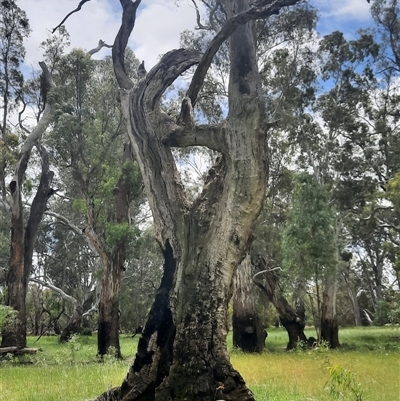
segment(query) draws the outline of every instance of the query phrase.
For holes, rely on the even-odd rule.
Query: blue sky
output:
[[[157,62],[158,57],[166,52],[179,46],[179,35],[185,29],[193,29],[196,22],[195,12],[191,0],[143,0],[139,11],[136,26],[130,40],[130,45],[134,50],[138,58],[145,61],[148,70]],[[87,49],[95,47],[100,38],[111,44],[119,27],[121,17],[119,0],[92,0],[83,6],[81,11],[71,16],[66,25],[71,37],[72,47],[80,47]],[[37,68],[37,64],[41,59],[41,51],[38,46],[49,34],[52,28],[60,22],[66,14],[76,8],[80,0],[18,0],[19,6],[26,11],[33,31],[26,45],[27,53],[26,62],[28,67]],[[310,4],[320,9],[320,21],[318,25],[318,32],[323,35],[336,30],[343,30],[348,38],[354,38],[358,29],[370,26],[369,5],[366,0],[341,0],[340,2],[331,0],[310,0]],[[106,49],[96,56],[101,57],[111,52]]]

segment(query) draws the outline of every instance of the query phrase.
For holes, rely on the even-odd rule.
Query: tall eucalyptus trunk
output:
[[[120,289],[122,277],[122,273],[125,268],[124,266],[126,259],[126,241],[121,241],[115,245],[103,262],[103,270],[102,281],[99,305],[98,324],[98,354],[102,356],[108,353],[111,346],[114,350],[115,356],[119,358],[121,357],[119,338],[120,315],[119,302]],[[121,176],[114,190],[114,198],[117,224],[128,223],[128,212],[129,206],[127,185],[123,176]],[[132,160],[131,145],[125,145],[123,154],[122,163],[128,160]]]
[[[339,329],[337,319],[336,305],[337,285],[337,279],[336,274],[332,274],[325,278],[324,287],[322,296],[320,329],[321,333],[321,340],[328,341],[330,348],[336,348],[340,346],[339,339]]]
[[[234,281],[232,329],[233,329],[233,345],[245,352],[257,352],[261,353],[265,347],[266,332],[263,328],[256,306],[255,293],[255,285],[252,279],[251,256],[247,255],[238,268],[236,274]]]

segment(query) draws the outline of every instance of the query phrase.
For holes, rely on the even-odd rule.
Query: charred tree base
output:
[[[322,341],[326,341],[329,345],[329,347],[333,349],[338,348],[340,347],[339,338],[339,330],[338,326],[337,321],[333,320],[324,319],[322,320],[321,321],[321,339]]]
[[[68,342],[72,336],[76,334],[80,334],[81,330],[81,320],[76,320],[69,322],[62,332],[59,339],[59,342],[62,343]]]
[[[1,345],[1,348],[6,347],[14,347],[25,348],[27,344],[26,337],[26,329],[25,325],[21,324],[18,319],[13,323],[11,324],[3,330]]]
[[[260,320],[257,316],[253,316],[239,317],[234,314],[233,319],[233,343],[234,347],[240,348],[243,352],[256,353],[260,353],[264,351],[265,345],[265,341],[267,336],[267,332],[263,328]]]
[[[304,333],[304,324],[300,321],[288,321],[281,318],[281,322],[287,331],[289,339],[286,349],[287,350],[289,350],[296,349],[300,341],[302,343],[307,343],[307,338]]]
[[[122,358],[119,341],[119,335],[117,331],[117,338],[111,338],[110,333],[114,333],[113,332],[112,324],[108,322],[103,322],[98,325],[98,332],[97,336],[98,342],[98,356],[102,357],[109,354],[113,356],[118,359]]]

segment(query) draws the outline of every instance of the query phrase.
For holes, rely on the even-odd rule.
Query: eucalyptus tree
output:
[[[335,229],[335,214],[329,202],[329,195],[319,183],[311,176],[307,174],[302,174],[297,177],[293,195],[292,206],[289,212],[283,238],[284,266],[288,268],[295,269],[310,282],[309,286],[315,286],[317,307],[317,314],[319,322],[319,337],[328,342],[332,348],[339,346],[338,329],[336,314],[336,291],[329,292],[321,291],[321,282],[326,287],[326,281],[333,281],[335,291],[336,279],[332,271],[336,273],[337,256],[338,248]],[[329,295],[335,299],[326,299]]]
[[[141,1],[120,0],[123,10],[122,25],[113,46],[114,69],[121,91],[121,105],[128,124],[128,133],[143,179],[155,225],[157,239],[162,247],[165,261],[162,281],[138,347],[136,359],[121,387],[111,391],[116,398],[128,400],[138,398],[211,400],[223,394],[224,398],[248,400],[254,399],[238,372],[234,370],[228,358],[226,346],[227,309],[234,271],[244,257],[265,193],[265,116],[251,20],[265,18],[298,1],[255,2],[251,4],[246,0],[218,2],[217,7],[223,6],[226,13],[226,20],[222,28],[211,42],[203,57],[197,52],[180,49],[167,53],[147,75],[134,84],[125,71],[123,55],[135,22],[136,11]],[[195,126],[192,117],[192,109],[214,54],[229,36],[230,69],[228,111],[227,119],[221,125]],[[184,147],[191,145],[207,146],[221,154],[210,171],[202,192],[192,203],[186,198],[172,154],[171,147]],[[177,121],[160,111],[160,99],[165,90],[181,73],[197,63],[197,67]]]
[[[124,144],[126,131],[124,121],[117,100],[116,84],[110,57],[100,61],[91,60],[91,54],[78,50],[74,50],[61,59],[57,77],[63,82],[63,88],[53,94],[59,106],[54,113],[54,123],[50,143],[59,164],[60,176],[64,182],[64,192],[70,208],[80,212],[78,222],[69,222],[81,227],[81,233],[90,245],[101,267],[101,281],[98,311],[98,355],[105,355],[110,347],[114,348],[117,356],[121,357],[119,342],[119,294],[122,275],[126,268],[126,248],[134,243],[139,235],[139,230],[133,223],[143,198],[141,188],[141,177],[136,164],[132,158],[131,145]],[[131,53],[127,61],[138,67],[138,62]],[[112,146],[118,148],[113,152],[109,152]]]
[[[10,144],[5,139],[9,138],[10,127],[8,121],[14,100],[22,99],[23,91],[21,92],[22,74],[16,70],[24,54],[22,41],[29,31],[29,24],[25,14],[13,1],[1,1],[2,20],[1,24],[4,35],[2,43],[3,71],[2,89],[3,93],[2,149],[1,174],[2,208],[11,220],[10,260],[6,276],[6,304],[18,311],[18,318],[13,326],[8,326],[2,337],[2,346],[26,346],[26,311],[25,304],[29,275],[31,270],[34,244],[40,222],[45,211],[48,199],[55,192],[51,187],[53,174],[50,170],[47,150],[41,145],[40,140],[50,122],[51,108],[49,102],[37,116],[37,123],[35,127],[28,127],[24,126],[20,117],[19,125],[25,136],[20,138],[14,137],[14,145],[21,140],[13,165],[6,170],[5,151]],[[41,159],[41,169],[39,181],[35,191],[31,196],[33,200],[29,211],[28,218],[24,215],[25,209],[23,203],[23,186],[28,165],[35,146]],[[49,71],[44,63],[40,63],[42,70],[42,80],[45,84],[42,93],[43,98],[54,85]],[[9,193],[6,197],[5,176],[7,170],[10,175]]]
[[[241,262],[238,268],[234,279],[233,302],[233,314],[232,318],[233,336],[233,345],[245,352],[256,352],[261,353],[265,347],[265,341],[267,334],[264,329],[256,307],[255,286],[253,279],[253,271],[250,253]]]
[[[63,223],[49,216],[45,216],[35,248],[37,262],[32,270],[30,281],[48,289],[53,292],[53,298],[58,300],[59,307],[47,314],[51,314],[46,320],[57,320],[57,327],[59,328],[60,342],[68,341],[72,334],[80,333],[85,320],[96,310],[97,282],[96,272],[98,267],[98,262],[82,237],[81,229],[75,226],[75,230],[71,230],[71,222],[67,231]],[[51,208],[55,209],[54,201]]]
[[[10,125],[9,120],[13,111],[15,111],[23,95],[24,80],[20,69],[20,65],[23,61],[25,56],[24,40],[29,36],[30,32],[29,22],[25,13],[17,4],[15,0],[8,0],[0,2],[0,56],[1,60],[0,67],[0,75],[1,117],[0,126],[1,136],[0,149],[1,155],[0,164],[0,184],[2,204],[6,205],[6,194],[7,196],[6,181],[7,167],[9,167],[15,148],[15,141],[18,141]]]

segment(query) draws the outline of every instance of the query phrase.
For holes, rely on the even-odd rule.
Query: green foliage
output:
[[[110,248],[117,247],[122,245],[129,246],[130,243],[138,239],[140,235],[140,230],[135,226],[131,226],[127,223],[110,223],[106,225],[106,240],[107,244]]]
[[[0,332],[7,328],[8,327],[13,325],[16,321],[18,317],[18,312],[12,308],[8,306],[2,305],[0,305]]]
[[[335,218],[334,213],[330,204],[328,195],[322,186],[318,184],[314,178],[307,174],[300,174],[295,179],[295,186],[292,199],[292,206],[288,213],[288,217],[284,231],[282,245],[284,257],[283,263],[286,268],[294,268],[299,269],[310,276],[316,267],[324,269],[328,268],[334,264],[335,260],[334,256],[335,252]]]
[[[340,365],[336,365],[328,368],[330,378],[328,382],[325,387],[333,398],[339,400],[344,400],[363,401],[363,392],[361,383],[356,381],[356,374],[349,370],[345,369]]]
[[[87,205],[85,200],[83,199],[74,199],[72,205],[72,209],[79,212],[84,213],[85,213],[87,209]]]
[[[29,22],[25,12],[18,7],[16,1],[12,0],[5,0],[0,2],[0,36],[2,39],[0,43],[0,94],[3,99],[7,99],[4,108],[4,113],[8,113],[7,108],[12,109],[18,102],[21,99],[23,87],[23,75],[19,68],[25,57],[25,49],[23,43],[24,39],[28,37],[30,32]]]

